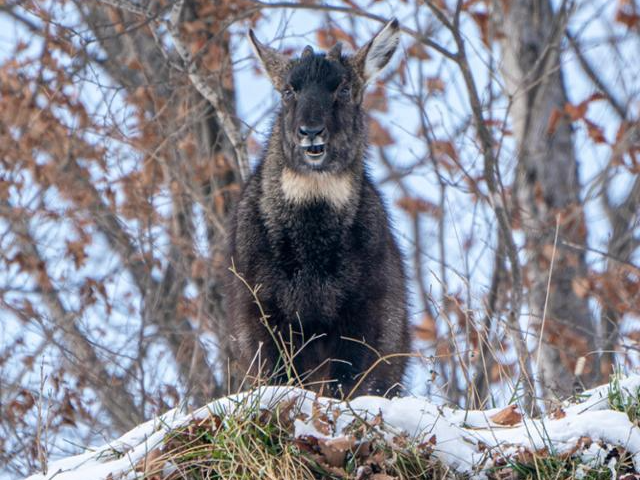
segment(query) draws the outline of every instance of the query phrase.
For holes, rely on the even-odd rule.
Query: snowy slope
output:
[[[425,398],[397,398],[391,400],[370,396],[356,398],[347,404],[321,397],[299,388],[268,387],[216,400],[188,415],[173,410],[141,425],[116,440],[101,446],[87,449],[86,453],[50,463],[47,474],[34,474],[27,480],[107,480],[135,478],[141,475],[132,468],[148,453],[161,446],[167,433],[196,419],[204,418],[213,413],[221,416],[257,408],[271,409],[281,402],[296,402],[295,436],[310,436],[320,439],[340,437],[356,415],[366,419],[381,418],[383,431],[390,436],[402,433],[419,442],[431,439],[436,457],[456,471],[482,478],[484,470],[493,466],[494,459],[544,449],[559,454],[577,452],[587,464],[594,465],[605,460],[607,445],[625,448],[632,455],[636,471],[640,473],[640,429],[631,422],[625,413],[611,410],[608,403],[609,385],[604,385],[585,393],[583,402],[566,406],[550,416],[539,419],[523,418],[515,406],[483,411],[458,410],[434,405]],[[636,396],[640,387],[640,374],[620,380],[621,391]],[[336,420],[329,431],[317,428],[317,412],[325,408]]]

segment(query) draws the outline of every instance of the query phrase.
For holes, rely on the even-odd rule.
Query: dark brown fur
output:
[[[229,325],[239,365],[243,372],[254,371],[259,359],[279,383],[293,376],[308,383],[329,382],[323,391],[334,395],[349,394],[357,385],[356,393],[396,393],[406,365],[405,356],[380,362],[364,379],[362,374],[372,367],[381,356],[408,353],[410,346],[406,299],[406,282],[401,255],[391,232],[387,215],[379,194],[367,174],[364,162],[366,144],[365,117],[362,107],[363,90],[374,69],[380,69],[387,63],[397,44],[397,23],[392,22],[378,36],[352,57],[343,57],[337,48],[327,55],[311,53],[307,48],[300,59],[290,61],[252,39],[261,58],[276,87],[283,91],[283,106],[274,123],[265,156],[247,183],[232,221],[229,244],[230,254],[238,273],[251,287],[260,286],[257,294],[260,304],[268,316],[268,327],[261,322],[259,310],[249,289],[234,274],[230,277],[227,292]],[[306,135],[300,133],[301,125],[319,124],[323,129],[325,155],[319,165],[309,161],[300,145]],[[280,354],[282,349],[294,353],[293,370],[287,368]]]

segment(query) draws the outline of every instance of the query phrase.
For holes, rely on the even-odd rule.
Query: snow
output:
[[[498,425],[491,418],[503,409],[479,411],[459,410],[433,404],[427,398],[413,397],[388,399],[371,396],[363,396],[346,403],[318,396],[311,392],[291,387],[266,387],[216,400],[190,414],[174,409],[135,428],[121,437],[102,446],[91,448],[79,455],[62,459],[50,464],[47,474],[34,474],[27,480],[129,479],[140,475],[132,469],[147,453],[160,446],[167,433],[196,419],[205,418],[212,413],[223,416],[262,408],[269,409],[282,402],[296,402],[295,433],[296,437],[309,436],[325,439],[343,436],[348,426],[358,417],[371,421],[375,418],[383,419],[377,428],[390,439],[397,434],[405,434],[419,443],[435,436],[434,455],[455,470],[477,478],[484,478],[483,471],[493,465],[492,456],[509,457],[525,451],[531,452],[543,449],[555,454],[576,452],[580,446],[585,447],[577,453],[586,466],[603,465],[609,447],[619,446],[631,453],[635,470],[640,473],[640,429],[631,422],[625,413],[611,410],[608,403],[610,385],[605,385],[583,393],[581,403],[563,405],[563,414],[534,419],[525,417],[509,425]],[[619,390],[626,396],[636,396],[640,385],[640,374],[619,380]],[[341,412],[334,423],[318,429],[318,412],[327,412],[334,419],[336,408]],[[587,445],[580,444],[586,436],[592,441]]]

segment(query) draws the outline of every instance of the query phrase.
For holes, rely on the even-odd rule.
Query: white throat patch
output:
[[[311,172],[307,174],[301,174],[293,171],[285,167],[282,172],[281,181],[282,189],[285,199],[296,204],[302,204],[319,200],[323,200],[330,204],[337,209],[344,207],[349,201],[353,193],[352,178],[348,175],[323,172]]]

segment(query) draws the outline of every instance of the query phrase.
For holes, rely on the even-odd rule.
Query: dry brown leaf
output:
[[[220,70],[227,56],[225,50],[219,45],[215,43],[210,43],[207,48],[206,53],[202,57],[202,64],[208,71],[215,72]]]
[[[67,240],[66,245],[68,254],[73,258],[74,264],[77,269],[81,268],[85,263],[87,256],[85,249],[86,245],[86,242],[82,240],[75,241],[71,241]]]
[[[575,294],[578,298],[586,298],[589,294],[591,290],[591,287],[589,279],[584,277],[574,277],[571,282],[572,289]]]
[[[157,448],[150,451],[142,458],[138,462],[135,466],[133,471],[140,472],[144,472],[145,476],[152,473],[152,472],[161,470],[161,466],[164,460],[160,461],[159,460],[162,456],[161,448]]]
[[[205,21],[199,19],[194,21],[186,22],[182,22],[181,27],[185,32],[189,34],[207,30],[207,25]]]
[[[289,428],[293,424],[294,418],[293,412],[298,403],[299,396],[293,396],[291,399],[280,402],[277,406],[275,414],[278,422],[281,425],[285,428]]]
[[[515,368],[513,364],[509,365],[505,364],[502,364],[498,362],[494,362],[491,366],[490,370],[489,375],[491,382],[496,382],[501,381],[510,376],[514,374]]]
[[[496,468],[493,475],[496,480],[518,480],[520,477],[518,473],[514,469],[510,467],[504,467],[502,468]]]
[[[328,436],[331,432],[331,423],[326,413],[322,410],[322,406],[318,403],[314,402],[312,409],[312,422],[314,427],[321,433]]]
[[[640,480],[640,474],[632,473],[628,473],[630,474],[625,474],[619,477],[619,480]]]
[[[575,445],[570,449],[559,454],[560,458],[565,459],[569,459],[579,451],[581,450],[588,449],[594,441],[590,437],[586,436],[581,436],[578,440]]]
[[[584,120],[587,130],[589,136],[594,142],[607,144],[608,143],[603,130],[600,126],[591,121],[586,118],[582,119]]]
[[[372,442],[365,440],[357,442],[356,446],[353,452],[353,455],[360,460],[367,458],[371,455],[372,451]]]
[[[344,42],[348,44],[353,48],[357,47],[355,40],[351,35],[336,27],[329,27],[331,28],[318,30],[316,35],[317,37],[317,42],[320,47],[324,49],[329,49],[338,42]]]
[[[547,129],[547,134],[552,135],[555,133],[559,121],[563,116],[563,112],[556,108],[554,108],[549,118]]]
[[[416,337],[421,340],[426,341],[432,341],[436,340],[437,336],[437,331],[435,321],[431,315],[425,314],[421,323],[417,326],[415,328]]]
[[[422,213],[428,214],[435,218],[441,218],[442,212],[439,206],[423,198],[417,197],[403,197],[396,201],[396,205],[406,212],[413,216]]]
[[[436,435],[434,434],[429,438],[425,441],[424,441],[417,446],[418,450],[419,451],[423,454],[429,454],[433,452],[433,448],[437,443]]]
[[[439,77],[431,77],[426,79],[426,85],[429,92],[434,93],[441,93],[445,91],[445,84],[443,80]]]
[[[591,102],[603,99],[605,97],[600,93],[596,92],[581,102],[575,105],[567,102],[564,108],[565,113],[568,114],[572,121],[575,121],[579,119],[583,119],[587,111],[588,107]]]
[[[564,111],[568,114],[572,121],[575,121],[579,119],[583,118],[586,113],[588,107],[588,103],[582,102],[580,104],[574,105],[570,103],[565,103]]]
[[[414,43],[414,44],[410,46],[407,50],[407,56],[415,58],[421,60],[429,60],[431,57],[427,51],[422,44],[418,43]]]
[[[553,419],[561,419],[565,417],[566,417],[566,413],[561,407],[557,407],[550,412],[549,416]]]
[[[356,440],[352,437],[344,436],[327,440],[319,439],[318,442],[318,447],[328,464],[335,467],[343,467],[347,453],[354,448]]]
[[[369,123],[369,139],[373,145],[380,146],[386,146],[390,145],[394,143],[393,139],[387,130],[374,118],[370,118]]]
[[[522,415],[518,411],[518,405],[510,405],[496,414],[490,417],[490,419],[493,423],[504,426],[512,426],[517,424],[522,421]]]
[[[308,453],[313,453],[317,451],[318,444],[318,440],[316,437],[308,435],[303,435],[295,438],[293,442],[297,446],[299,450]]]
[[[366,95],[364,101],[364,106],[367,111],[375,110],[382,112],[388,112],[388,104],[387,100],[386,91],[382,86],[378,86]]]
[[[489,25],[490,25],[489,18],[489,13],[482,11],[471,11],[470,14],[478,27],[480,31],[482,40],[485,45],[489,45],[490,41],[490,37],[489,34],[490,30]]]
[[[445,156],[457,162],[458,156],[455,147],[451,141],[445,140],[434,140],[431,145],[433,155],[437,157],[441,157]]]
[[[630,6],[630,2],[620,2],[615,15],[615,21],[624,25],[630,29],[635,28],[640,25],[640,15]]]
[[[370,479],[373,472],[372,468],[367,465],[363,465],[365,466],[359,466],[356,472],[356,475],[355,480],[363,480]]]

